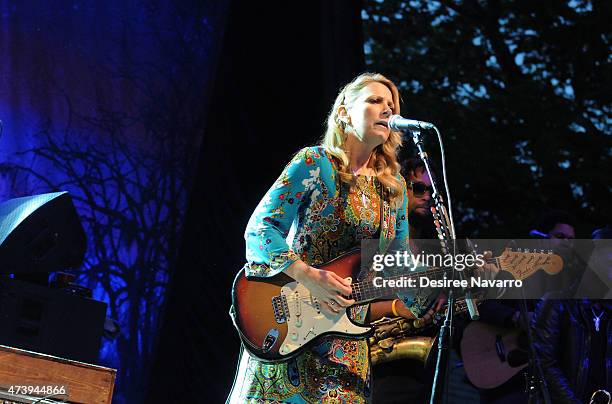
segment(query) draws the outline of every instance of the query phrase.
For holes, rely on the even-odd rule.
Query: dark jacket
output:
[[[587,403],[593,392],[586,390],[589,371],[589,358],[591,337],[594,330],[590,302],[586,300],[561,300],[553,298],[558,296],[551,295],[539,302],[532,323],[534,344],[539,357],[553,403]],[[609,318],[607,322],[606,375],[607,385],[610,386],[610,372],[612,332],[612,322]]]

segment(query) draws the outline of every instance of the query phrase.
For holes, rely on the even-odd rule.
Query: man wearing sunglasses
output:
[[[423,363],[406,359],[402,359],[376,365],[373,370],[373,385],[375,401],[378,404],[412,402],[419,403],[429,401],[429,397],[433,375],[431,368],[424,369]],[[432,204],[432,195],[431,180],[422,161],[416,157],[402,161],[402,173],[405,177],[407,182],[410,244],[413,251],[419,252],[423,249],[428,251],[432,248],[439,248],[437,237],[430,208]],[[434,312],[432,311],[425,316],[425,320],[429,323]],[[432,328],[425,331],[428,336],[432,336]],[[429,243],[423,240],[435,240]]]
[[[410,158],[405,160],[402,165],[402,170],[406,178],[408,185],[408,207],[410,238],[412,240],[437,238],[430,209],[432,205],[432,183],[430,178],[421,159],[417,158]]]

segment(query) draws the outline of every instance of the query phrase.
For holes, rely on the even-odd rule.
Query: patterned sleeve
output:
[[[269,277],[278,274],[297,260],[299,256],[289,248],[286,239],[300,207],[304,205],[304,201],[316,199],[319,193],[320,161],[322,157],[316,148],[305,148],[298,152],[285,168],[280,176],[268,191],[260,202],[249,220],[245,233],[247,263],[245,267],[247,276]]]

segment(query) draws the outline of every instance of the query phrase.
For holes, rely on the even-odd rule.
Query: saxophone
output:
[[[443,319],[448,306],[444,306],[442,310],[434,315],[433,321],[421,327],[419,319],[407,319],[400,317],[389,318],[384,317],[371,323],[374,328],[374,333],[368,340],[372,365],[403,359],[410,359],[422,362],[424,366],[428,365],[432,348],[437,341],[437,332],[434,331],[432,336],[423,336],[423,334],[431,333]],[[467,305],[464,299],[458,299],[455,304],[455,313],[459,314],[467,312]]]
[[[432,347],[435,342],[436,337],[418,336],[415,334],[424,332],[425,328],[419,328],[415,327],[415,320],[407,319],[399,317],[391,318],[384,317],[370,324],[374,327],[374,334],[368,340],[370,347],[370,354],[372,365],[402,359],[411,359],[420,361],[426,364]]]

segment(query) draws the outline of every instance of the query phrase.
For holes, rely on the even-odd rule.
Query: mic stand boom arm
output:
[[[445,254],[449,254],[451,249],[448,241],[452,240],[452,250],[454,255],[456,252],[456,238],[452,224],[443,201],[442,196],[438,191],[435,181],[430,168],[428,155],[424,150],[422,141],[419,130],[412,130],[412,139],[419,151],[418,155],[423,162],[426,170],[431,180],[432,191],[432,198],[436,209],[432,208],[432,212],[436,221],[436,228],[442,251]],[[470,288],[463,288],[469,313],[472,320],[478,320],[479,316],[478,310]],[[463,271],[457,270],[461,278],[465,280],[465,275]]]
[[[455,295],[454,288],[450,287],[446,289],[447,300],[447,309],[445,319],[440,329],[438,340],[438,354],[431,394],[430,403],[433,404],[442,402],[442,391],[447,382],[447,374],[449,362],[449,352],[454,318],[455,304],[456,299]],[[437,218],[436,228],[441,245],[443,254],[448,254],[451,250],[454,258],[456,251],[456,239],[454,231],[454,227],[448,217],[447,212],[437,188],[430,168],[428,155],[424,150],[422,140],[420,136],[420,130],[412,130],[412,139],[419,152],[419,156],[423,162],[432,184],[432,198],[434,202]],[[474,320],[478,318],[478,312],[471,295],[471,290],[465,290],[466,302],[471,316]],[[464,273],[453,267],[452,276],[453,282],[457,275],[464,279]],[[437,128],[434,128],[438,134],[442,151],[442,158],[444,158],[442,143]],[[447,270],[444,273],[444,281],[447,281]],[[443,178],[447,179],[445,173]]]

